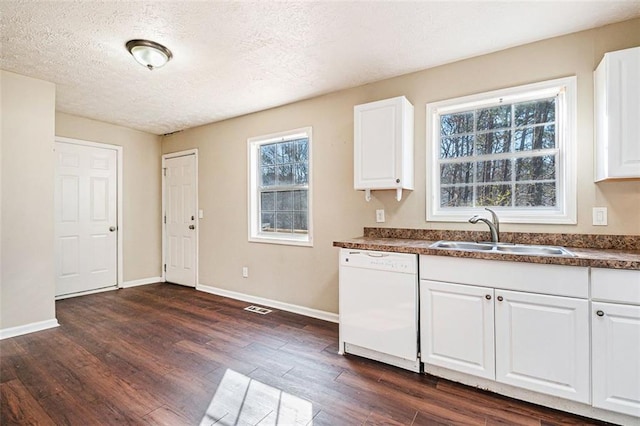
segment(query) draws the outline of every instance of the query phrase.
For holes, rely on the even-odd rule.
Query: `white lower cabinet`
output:
[[[489,288],[445,283],[433,281],[421,280],[421,341],[422,361],[428,363],[485,378],[494,379],[495,375],[494,346],[494,326],[493,289]]]
[[[589,362],[589,315],[588,300],[501,290],[495,290],[495,319],[496,381],[511,385],[588,404],[590,399]]]
[[[587,299],[507,290],[482,286],[466,285],[423,279],[420,282],[421,358],[424,363],[526,389],[583,403],[590,404],[589,303]]]
[[[626,414],[640,417],[640,306],[610,303],[592,302],[592,354],[593,406]]]

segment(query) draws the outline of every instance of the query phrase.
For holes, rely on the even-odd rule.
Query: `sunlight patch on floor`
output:
[[[312,425],[313,407],[311,402],[287,393],[246,376],[231,369],[227,369],[200,424],[201,426],[210,425]]]

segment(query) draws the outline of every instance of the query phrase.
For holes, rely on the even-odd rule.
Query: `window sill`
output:
[[[530,211],[524,212],[502,211],[495,209],[501,223],[530,224],[569,225],[577,225],[577,220],[576,215],[571,213],[564,213],[556,211]],[[452,212],[445,212],[441,211],[437,212],[427,211],[426,222],[467,222],[473,215],[485,216],[487,212],[483,209],[469,209],[467,210]]]
[[[266,236],[262,235],[255,236],[250,236],[248,239],[249,242],[258,243],[274,244],[296,246],[309,247],[313,247],[313,243],[311,237],[306,235],[302,238],[298,236],[282,235],[270,235]]]

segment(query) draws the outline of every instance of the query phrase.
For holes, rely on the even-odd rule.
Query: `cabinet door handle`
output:
[[[596,315],[600,317],[604,316],[604,312],[602,310],[598,310],[597,312],[596,310]]]
[[[488,300],[491,300],[492,296],[488,294],[486,296],[485,294],[485,298]]]
[[[498,296],[497,299],[499,301],[503,301],[504,300],[502,296]]]
[[[398,177],[396,180],[396,183],[400,183],[400,179]]]

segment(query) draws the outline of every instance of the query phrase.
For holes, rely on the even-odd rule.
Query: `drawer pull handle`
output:
[[[604,316],[604,312],[602,310],[598,310],[597,312],[596,310],[596,315],[600,317]]]
[[[491,300],[492,296],[488,294],[486,296],[485,294],[485,298],[488,300]]]
[[[502,296],[499,296],[497,297],[498,301],[503,301],[504,300]]]

